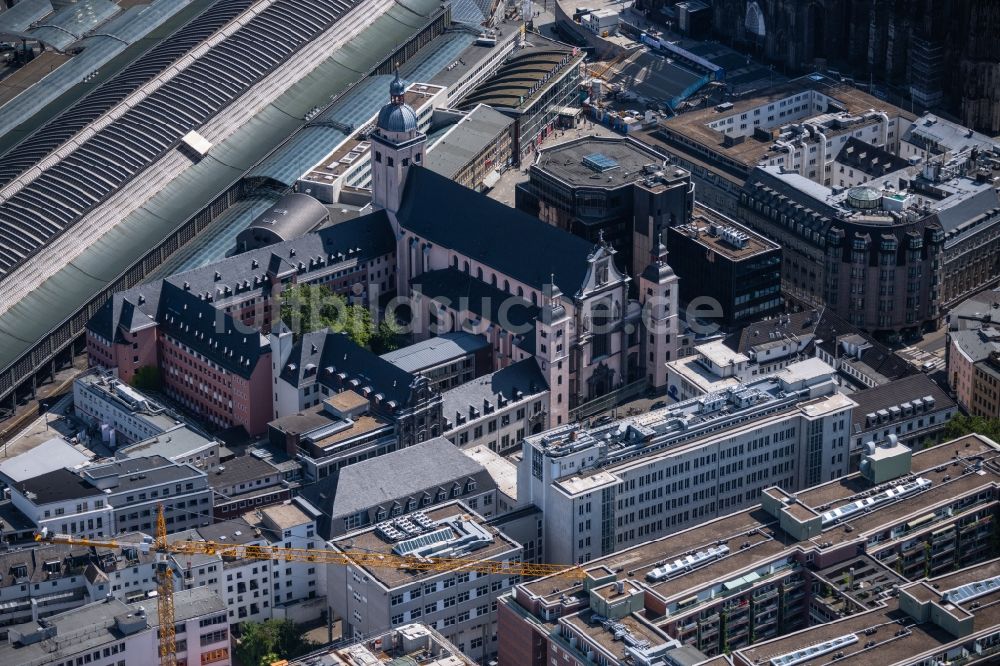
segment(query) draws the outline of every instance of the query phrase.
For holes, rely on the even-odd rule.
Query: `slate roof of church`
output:
[[[556,284],[567,298],[572,298],[582,287],[589,267],[587,259],[595,247],[591,243],[568,232],[547,224],[532,216],[467,188],[425,168],[411,167],[408,173],[404,194],[397,217],[402,227],[430,241],[451,249],[539,290],[549,283],[553,274]]]

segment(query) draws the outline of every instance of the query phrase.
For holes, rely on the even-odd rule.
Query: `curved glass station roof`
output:
[[[122,220],[15,305],[0,314],[0,334],[5,342],[0,347],[0,368],[7,368],[41,339],[77,313],[79,307],[103,291],[140,258],[248,172],[305,123],[301,120],[310,109],[327,104],[332,94],[348,88],[398,46],[420,31],[441,7],[439,0],[398,0],[383,14],[374,18],[357,38],[331,53],[329,57],[221,143],[215,144],[206,157],[163,186],[146,204]],[[188,31],[203,27],[206,13],[248,6],[250,0],[220,0],[210,10],[187,25],[178,36],[185,37]],[[120,74],[132,76],[132,88],[113,93],[123,99],[143,76],[157,76],[129,67]],[[3,166],[27,144],[27,140],[0,160]],[[42,129],[54,133],[63,121],[59,119]],[[81,104],[97,103],[95,94],[84,99]],[[79,105],[68,110],[67,117],[80,112]],[[151,63],[145,56],[132,64]],[[241,212],[253,218],[253,210],[245,209]],[[172,38],[159,45],[165,47]]]
[[[130,7],[94,30],[74,44],[72,50],[75,54],[21,93],[0,107],[0,135],[5,135],[41,109],[109,63],[114,58],[186,8],[194,0],[155,0],[149,4]],[[0,15],[0,22],[9,13],[22,6],[23,2]]]
[[[121,115],[81,143],[73,152],[47,169],[0,204],[0,280],[44,244],[79,220],[84,214],[166,153],[188,132],[201,126],[308,42],[327,29],[353,6],[342,0],[275,0],[225,39],[214,46]],[[151,78],[164,69],[164,62],[155,58],[176,57],[178,45],[171,52],[149,53],[148,69],[131,70],[132,77],[115,77],[123,86],[111,85],[105,96],[86,100],[69,118],[59,118],[51,129],[39,133],[12,151],[18,158],[9,160],[0,171],[0,183],[9,183],[16,175],[54,147],[70,131],[67,121],[76,120],[76,125],[101,115],[123,91],[126,95],[138,78]],[[179,35],[202,42],[212,31],[210,25],[201,22],[183,29]],[[205,13],[216,15],[226,9],[239,11],[247,0],[224,0]]]

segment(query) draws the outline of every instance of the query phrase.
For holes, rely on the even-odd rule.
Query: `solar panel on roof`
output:
[[[617,161],[601,153],[594,153],[584,157],[583,160],[584,165],[600,173],[602,173],[619,167]]]

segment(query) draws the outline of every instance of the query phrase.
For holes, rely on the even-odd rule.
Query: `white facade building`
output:
[[[813,359],[804,364],[794,364],[773,376],[692,399],[656,411],[589,430],[571,424],[525,438],[518,479],[518,502],[534,504],[544,512],[544,560],[550,562],[583,562],[727,514],[757,502],[762,489],[776,484],[791,492],[848,473],[849,429],[854,402],[837,392],[832,369]]]
[[[467,656],[479,661],[496,651],[496,599],[518,582],[517,577],[477,574],[473,572],[429,572],[357,566],[335,566],[328,571],[328,600],[331,613],[344,621],[343,636],[367,636],[415,622],[421,622],[439,632]],[[331,547],[345,551],[355,550],[425,556],[444,550],[452,557],[472,555],[481,560],[522,561],[522,547],[488,525],[463,503],[453,502],[409,518],[404,526],[397,521],[347,534],[330,543]],[[426,538],[411,537],[421,531]]]
[[[164,407],[149,398],[134,388],[118,380],[112,372],[98,371],[86,374],[75,380],[73,386],[74,408],[77,416],[102,430],[102,436],[109,440],[112,448],[151,438],[180,425],[180,421]]]
[[[21,625],[9,632],[7,643],[0,645],[0,664],[89,664],[93,666],[130,666],[134,664],[154,664],[159,662],[157,605],[155,599],[130,605],[115,599],[97,602],[27,625]],[[175,594],[176,652],[178,663],[224,666],[231,664],[229,626],[224,603],[213,591],[206,588],[193,589]]]

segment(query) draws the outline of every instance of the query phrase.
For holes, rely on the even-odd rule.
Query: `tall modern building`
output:
[[[781,290],[782,251],[780,246],[716,211],[696,206],[693,216],[683,223],[671,227],[667,232],[667,245],[671,252],[670,263],[679,278],[681,304],[688,307],[688,316],[696,316],[697,308],[691,309],[692,304],[703,303],[716,315],[709,321],[725,329],[731,329],[781,312],[784,308]]]
[[[666,240],[668,228],[686,222],[691,216],[694,199],[694,190],[689,173],[670,164],[665,155],[632,138],[583,137],[539,150],[529,170],[529,181],[517,184],[515,191],[515,203],[517,207],[553,225],[567,230],[595,244],[602,238],[616,249],[633,275],[641,274],[660,235]]]

